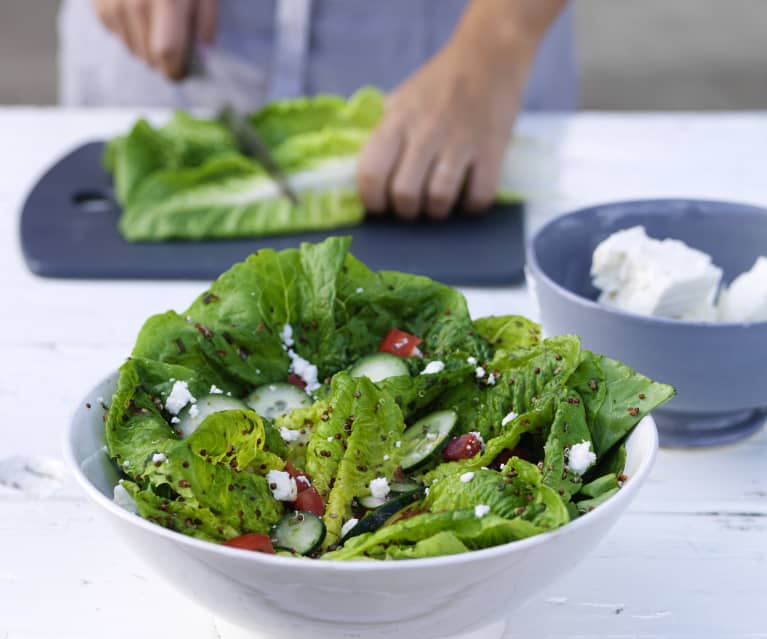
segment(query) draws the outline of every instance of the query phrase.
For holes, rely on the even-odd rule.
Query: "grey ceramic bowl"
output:
[[[767,418],[767,322],[713,324],[646,317],[597,304],[598,291],[591,285],[590,268],[594,247],[615,231],[642,224],[653,238],[676,238],[711,255],[715,263],[723,269],[726,283],[752,266],[757,256],[767,254],[767,210],[737,203],[673,199],[618,202],[582,209],[551,221],[539,230],[528,244],[528,276],[537,296],[544,330],[547,334],[575,333],[581,337],[584,347],[621,360],[646,375],[677,387],[677,397],[654,413],[663,446],[685,447],[710,445],[735,441],[759,429]]]

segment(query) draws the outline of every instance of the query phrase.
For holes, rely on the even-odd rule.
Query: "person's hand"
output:
[[[180,80],[185,76],[188,55],[195,42],[210,43],[215,39],[218,4],[218,0],[92,0],[95,12],[106,27],[116,34],[135,55],[172,80]]]
[[[376,214],[391,208],[400,218],[413,219],[423,211],[432,218],[445,218],[457,203],[470,212],[481,211],[493,202],[496,194],[503,157],[518,110],[538,39],[546,29],[536,14],[537,23],[521,14],[540,1],[481,0],[473,3],[451,41],[389,96],[384,117],[363,150],[358,168],[358,180],[361,197],[368,211]]]

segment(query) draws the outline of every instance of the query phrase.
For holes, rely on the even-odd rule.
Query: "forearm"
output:
[[[518,60],[521,56],[531,60],[540,41],[548,28],[567,3],[567,0],[470,0],[453,37],[454,43],[499,56],[512,55]]]

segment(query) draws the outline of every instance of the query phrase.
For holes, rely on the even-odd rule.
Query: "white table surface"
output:
[[[52,160],[80,142],[121,132],[137,117],[137,111],[23,109],[0,109],[0,307],[0,639],[157,638],[213,639],[221,636],[210,613],[176,594],[121,543],[70,479],[61,461],[62,436],[73,409],[92,385],[117,366],[128,353],[143,319],[158,311],[184,308],[203,287],[204,283],[59,281],[36,278],[25,269],[18,243],[18,215],[26,191]],[[661,451],[654,473],[631,509],[594,553],[516,615],[508,637],[563,638],[767,638],[767,430],[736,445],[703,451]],[[767,206],[767,114],[609,114],[587,113],[564,117],[525,117],[518,129],[538,139],[551,155],[551,185],[530,208],[529,228],[567,208],[611,199],[656,196],[691,196],[739,200]],[[473,314],[535,312],[523,286],[499,291],[466,290]]]

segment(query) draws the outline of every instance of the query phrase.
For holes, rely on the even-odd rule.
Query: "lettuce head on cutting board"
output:
[[[286,175],[300,202],[294,207],[260,165],[240,152],[230,131],[216,119],[200,119],[180,111],[166,124],[158,129],[145,120],[139,120],[128,134],[113,139],[107,144],[103,159],[104,167],[113,175],[116,197],[123,210],[118,230],[128,241],[197,240],[219,238],[254,237],[351,226],[361,222],[365,213],[356,188],[357,157],[384,112],[384,93],[369,86],[358,91],[347,100],[330,94],[272,102],[250,116],[250,122]],[[518,200],[519,175],[535,173],[535,147],[521,139],[515,146],[517,153],[507,153],[499,200]],[[529,191],[522,175],[522,191]]]

